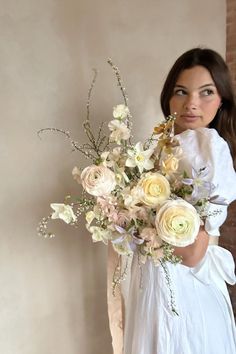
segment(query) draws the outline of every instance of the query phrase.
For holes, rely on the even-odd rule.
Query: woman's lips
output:
[[[191,115],[186,114],[179,116],[186,121],[189,122],[193,122],[197,120],[197,118],[198,120],[200,116],[198,115]]]

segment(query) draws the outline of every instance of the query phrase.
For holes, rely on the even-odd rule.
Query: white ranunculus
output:
[[[51,217],[53,219],[60,219],[67,223],[68,224],[72,222],[75,222],[77,218],[76,217],[71,206],[70,205],[66,205],[62,203],[54,203],[50,204],[51,208],[55,211],[54,212]]]
[[[180,247],[184,247],[189,245],[194,242],[199,231],[201,221],[199,216],[195,208],[189,203],[182,199],[175,200],[169,200],[164,203],[161,207],[157,213],[155,221],[158,236],[163,240],[170,244],[174,246]]]
[[[124,119],[128,116],[129,112],[129,108],[125,105],[124,104],[120,104],[116,106],[113,109],[113,117],[117,119]]]
[[[82,171],[81,176],[81,182],[84,189],[90,194],[94,196],[100,196],[109,195],[116,185],[115,174],[108,168],[104,166],[100,165],[99,166],[95,165],[92,165],[87,167]]]
[[[127,126],[126,124],[117,120],[113,120],[109,122],[108,126],[111,131],[110,137],[110,141],[112,142],[116,142],[117,144],[121,144],[121,140],[128,140],[130,137],[130,130]]]

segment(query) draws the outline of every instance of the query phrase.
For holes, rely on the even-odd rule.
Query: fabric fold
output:
[[[236,283],[236,277],[234,272],[235,268],[234,260],[232,254],[226,249],[217,245],[209,245],[205,256],[201,262],[195,267],[191,269],[191,273],[200,281],[205,284],[210,284],[214,283],[216,286],[222,293],[227,301],[228,307],[232,321],[234,321],[234,316],[231,304],[231,302],[226,283],[233,285]]]
[[[109,242],[108,249],[107,275],[107,296],[108,310],[109,324],[112,340],[113,354],[123,354],[123,299],[122,294],[120,288],[116,289],[116,293],[115,297],[112,293],[112,285],[113,275],[118,262],[118,254],[114,250],[111,244]]]

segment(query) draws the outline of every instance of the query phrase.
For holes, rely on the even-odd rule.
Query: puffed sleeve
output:
[[[183,158],[180,165],[180,168],[186,170],[191,177],[192,167],[197,170],[204,167],[208,167],[208,173],[204,180],[214,183],[215,188],[211,196],[219,196],[226,199],[228,204],[236,199],[236,175],[228,145],[224,139],[220,137],[218,133],[215,129],[203,128],[199,128],[195,130],[188,130],[180,134],[176,135],[183,150]],[[220,234],[219,229],[227,217],[227,206],[212,204],[210,203],[208,211],[209,216],[217,211],[216,215],[207,217],[205,224],[206,231],[212,236],[219,236]]]

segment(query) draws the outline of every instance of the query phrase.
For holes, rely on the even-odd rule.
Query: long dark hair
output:
[[[208,127],[217,129],[220,136],[226,140],[230,148],[234,163],[235,170],[236,168],[236,107],[233,87],[230,75],[229,70],[223,58],[218,53],[213,50],[204,48],[193,48],[183,54],[176,60],[167,77],[162,90],[160,99],[162,111],[166,117],[170,114],[170,110],[169,103],[173,93],[175,85],[180,74],[183,70],[192,68],[197,65],[205,67],[209,71],[216,86],[218,92],[221,97],[222,104],[213,120]]]

